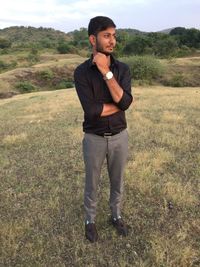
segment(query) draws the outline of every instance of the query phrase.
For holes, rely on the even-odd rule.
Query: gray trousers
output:
[[[94,221],[96,216],[97,200],[97,192],[102,166],[105,159],[107,160],[107,167],[110,180],[110,200],[109,200],[112,216],[116,218],[121,215],[121,210],[120,212],[122,198],[123,188],[123,178],[124,168],[127,160],[128,150],[128,134],[126,129],[121,132],[113,136],[103,137],[97,135],[85,133],[83,140],[83,154],[85,166],[85,183],[84,198],[85,216],[85,220]]]

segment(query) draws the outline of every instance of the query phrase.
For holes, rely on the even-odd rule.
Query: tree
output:
[[[153,50],[155,55],[163,57],[169,56],[173,54],[177,49],[178,48],[178,44],[176,40],[172,37],[168,35],[165,36],[167,37],[160,39],[156,40],[156,41],[153,46]]]
[[[73,34],[73,43],[74,45],[79,47],[79,45],[80,47],[82,43],[83,44],[85,45],[86,43],[89,44],[88,37],[88,33],[86,28],[80,28],[80,30],[75,30]]]
[[[57,49],[60,54],[66,54],[70,52],[70,47],[68,43],[66,42],[60,42],[57,48]]]
[[[145,54],[146,49],[150,46],[149,38],[143,35],[137,35],[132,38],[131,39],[124,48],[123,51],[126,54],[131,54],[138,55]]]
[[[181,36],[182,37],[181,40],[182,44],[183,44],[189,47],[200,48],[200,31],[196,29],[192,28],[187,30],[185,35]]]
[[[183,27],[178,27],[171,30],[170,35],[175,36],[178,42],[179,42],[179,46],[183,46],[184,45],[189,47],[200,48],[200,31],[194,28],[189,29],[181,28]]]
[[[44,38],[39,41],[40,45],[44,48],[54,48],[56,46],[55,41],[51,40],[49,39],[51,38]]]
[[[178,36],[182,35],[185,35],[186,31],[187,31],[186,28],[182,27],[177,27],[175,28],[170,31],[170,35],[180,35]]]

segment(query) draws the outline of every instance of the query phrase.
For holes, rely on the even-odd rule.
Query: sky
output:
[[[78,30],[82,27],[87,28],[90,18],[100,15],[107,16],[113,19],[118,28],[130,28],[148,32],[157,31],[179,26],[187,28],[193,28],[200,29],[200,0],[115,0],[34,0],[0,0],[0,29],[12,26],[23,26],[44,27],[53,28],[67,33],[74,30]]]

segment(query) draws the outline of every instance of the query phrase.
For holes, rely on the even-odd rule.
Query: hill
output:
[[[29,27],[19,26],[13,26],[15,27],[10,27],[2,29],[0,29],[0,37],[8,39],[16,45],[22,44],[29,43],[43,42],[48,40],[52,42],[58,42],[59,39],[63,39],[69,42],[70,38],[66,33],[50,28],[39,27],[39,28],[28,26]]]
[[[14,68],[5,72],[0,74],[0,98],[3,98],[11,96],[15,94],[32,91],[52,90],[64,88],[69,87],[73,87],[73,72],[76,66],[82,62],[83,62],[84,58],[78,55],[70,54],[65,55],[59,54],[48,53],[48,52],[40,54],[40,60],[36,63],[30,66],[27,60],[28,55],[28,51],[23,52],[12,55],[0,55],[0,59],[7,63],[14,61],[18,62],[18,65]]]
[[[171,31],[172,30],[176,27],[165,29],[164,29],[157,32],[169,34]]]
[[[119,28],[118,30],[117,28],[117,33],[123,33],[121,32],[126,33],[131,36],[132,35],[138,35],[145,34],[148,32],[141,31],[136,29],[126,28],[121,29],[123,28]]]
[[[0,74],[0,98],[4,98],[9,97],[15,94],[32,91],[52,90],[70,87],[74,87],[73,80],[73,72],[77,65],[83,62],[87,58],[74,54],[57,54],[50,52],[46,52],[40,53],[38,62],[30,65],[28,60],[29,56],[29,51],[22,51],[8,55],[0,55],[0,62],[7,62],[7,64],[12,64],[12,62],[17,62],[17,65],[9,70],[9,69]],[[200,73],[199,75],[200,56],[194,57],[167,59],[160,59],[159,61],[164,71],[161,76],[157,77],[157,75],[150,83],[167,85],[168,86],[174,86],[178,87],[183,86],[200,86]],[[136,85],[138,81],[133,78],[134,85]],[[147,62],[150,59],[146,58]],[[141,84],[142,80],[138,82]],[[125,61],[125,58],[121,59]],[[148,81],[144,81],[145,84]]]
[[[24,46],[36,44],[41,44],[45,47],[56,46],[54,45],[58,44],[59,40],[63,40],[69,42],[77,38],[80,42],[80,38],[83,38],[83,34],[81,33],[84,33],[84,38],[86,38],[87,40],[87,30],[86,28],[82,28],[79,30],[75,30],[67,33],[51,28],[40,27],[38,28],[30,26],[26,27],[22,26],[11,26],[13,27],[3,28],[5,29],[0,29],[0,38],[4,38],[12,42],[12,46]],[[118,34],[119,33],[126,33],[131,36],[134,35],[140,35],[145,33],[138,30],[132,29],[117,29]],[[79,36],[76,36],[78,32]]]

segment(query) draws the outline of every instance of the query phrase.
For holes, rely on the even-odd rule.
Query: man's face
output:
[[[103,54],[110,55],[112,53],[116,44],[116,32],[115,28],[111,27],[112,28],[107,28],[106,30],[102,31],[97,34],[96,39],[95,48],[97,52],[105,53]]]

